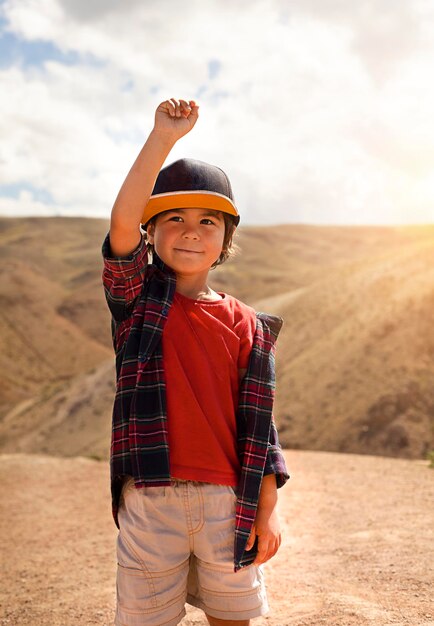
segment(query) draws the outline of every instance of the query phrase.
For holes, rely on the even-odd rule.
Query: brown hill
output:
[[[434,283],[434,227],[326,227],[287,225],[240,229],[238,242],[243,253],[212,273],[212,287],[229,292],[259,309],[281,314],[286,320],[277,348],[278,386],[276,401],[276,417],[286,446],[419,457],[434,447],[434,337],[433,327]],[[100,247],[108,225],[107,221],[79,218],[0,219],[1,323],[2,334],[0,403],[3,418],[0,424],[0,450],[107,456],[114,377],[108,313],[102,292]]]
[[[279,385],[275,410],[283,429],[282,440],[292,446],[397,455],[412,457],[423,456],[433,444],[434,402],[434,238],[414,238],[398,250],[385,248],[373,258],[364,258],[325,272],[321,278],[308,286],[257,302],[254,306],[281,314],[286,319],[286,327],[278,348]]]
[[[80,455],[98,459],[108,458],[109,452],[111,425],[110,419],[115,388],[113,363],[111,358],[85,374],[46,387],[42,395],[20,402],[4,416],[0,429],[0,445],[2,450],[18,452],[38,452],[60,456],[71,456]]]
[[[1,397],[0,403],[4,412],[18,400],[41,393],[41,388],[47,385],[68,379],[92,367],[111,356],[111,351],[74,322],[63,315],[61,308],[63,302],[68,296],[68,291],[52,280],[30,261],[23,259],[2,259],[0,265],[0,324],[1,334],[0,345]]]

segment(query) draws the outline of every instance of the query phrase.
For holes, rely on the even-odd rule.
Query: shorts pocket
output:
[[[177,567],[167,571],[151,572],[144,566],[128,567],[118,563],[117,578],[117,602],[118,612],[130,616],[128,623],[134,623],[134,615],[138,618],[144,615],[153,614],[158,615],[162,611],[177,615],[183,610],[187,592],[188,560]],[[143,621],[136,622],[141,625]]]
[[[158,606],[153,581],[146,572],[141,569],[130,568],[123,566],[118,563],[117,578],[116,584],[117,592],[117,603],[119,608],[128,613],[135,614],[139,614],[153,610]]]

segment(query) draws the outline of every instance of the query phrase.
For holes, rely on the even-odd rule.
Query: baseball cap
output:
[[[183,158],[161,169],[156,180],[154,188],[143,213],[142,222],[145,226],[154,216],[166,210],[180,208],[205,208],[223,212],[232,215],[235,225],[238,225],[240,218],[236,207],[230,182],[226,174],[221,168],[195,159]]]

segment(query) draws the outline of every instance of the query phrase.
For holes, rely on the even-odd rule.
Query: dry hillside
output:
[[[211,285],[241,298],[257,308],[284,316],[286,322],[278,343],[276,414],[283,442],[291,447],[370,453],[419,458],[434,446],[434,226],[401,228],[387,227],[330,227],[287,225],[240,229],[238,241],[243,253],[213,273]],[[0,327],[0,450],[107,457],[114,375],[108,315],[102,292],[100,247],[108,225],[107,221],[81,218],[0,219]]]

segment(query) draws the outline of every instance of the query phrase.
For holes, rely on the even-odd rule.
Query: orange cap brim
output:
[[[234,216],[236,225],[239,223],[239,214],[233,202],[226,196],[213,192],[199,190],[197,191],[180,191],[157,194],[151,196],[145,208],[142,218],[142,224],[146,225],[153,217],[160,213],[171,209],[190,208],[205,208],[223,212]]]

